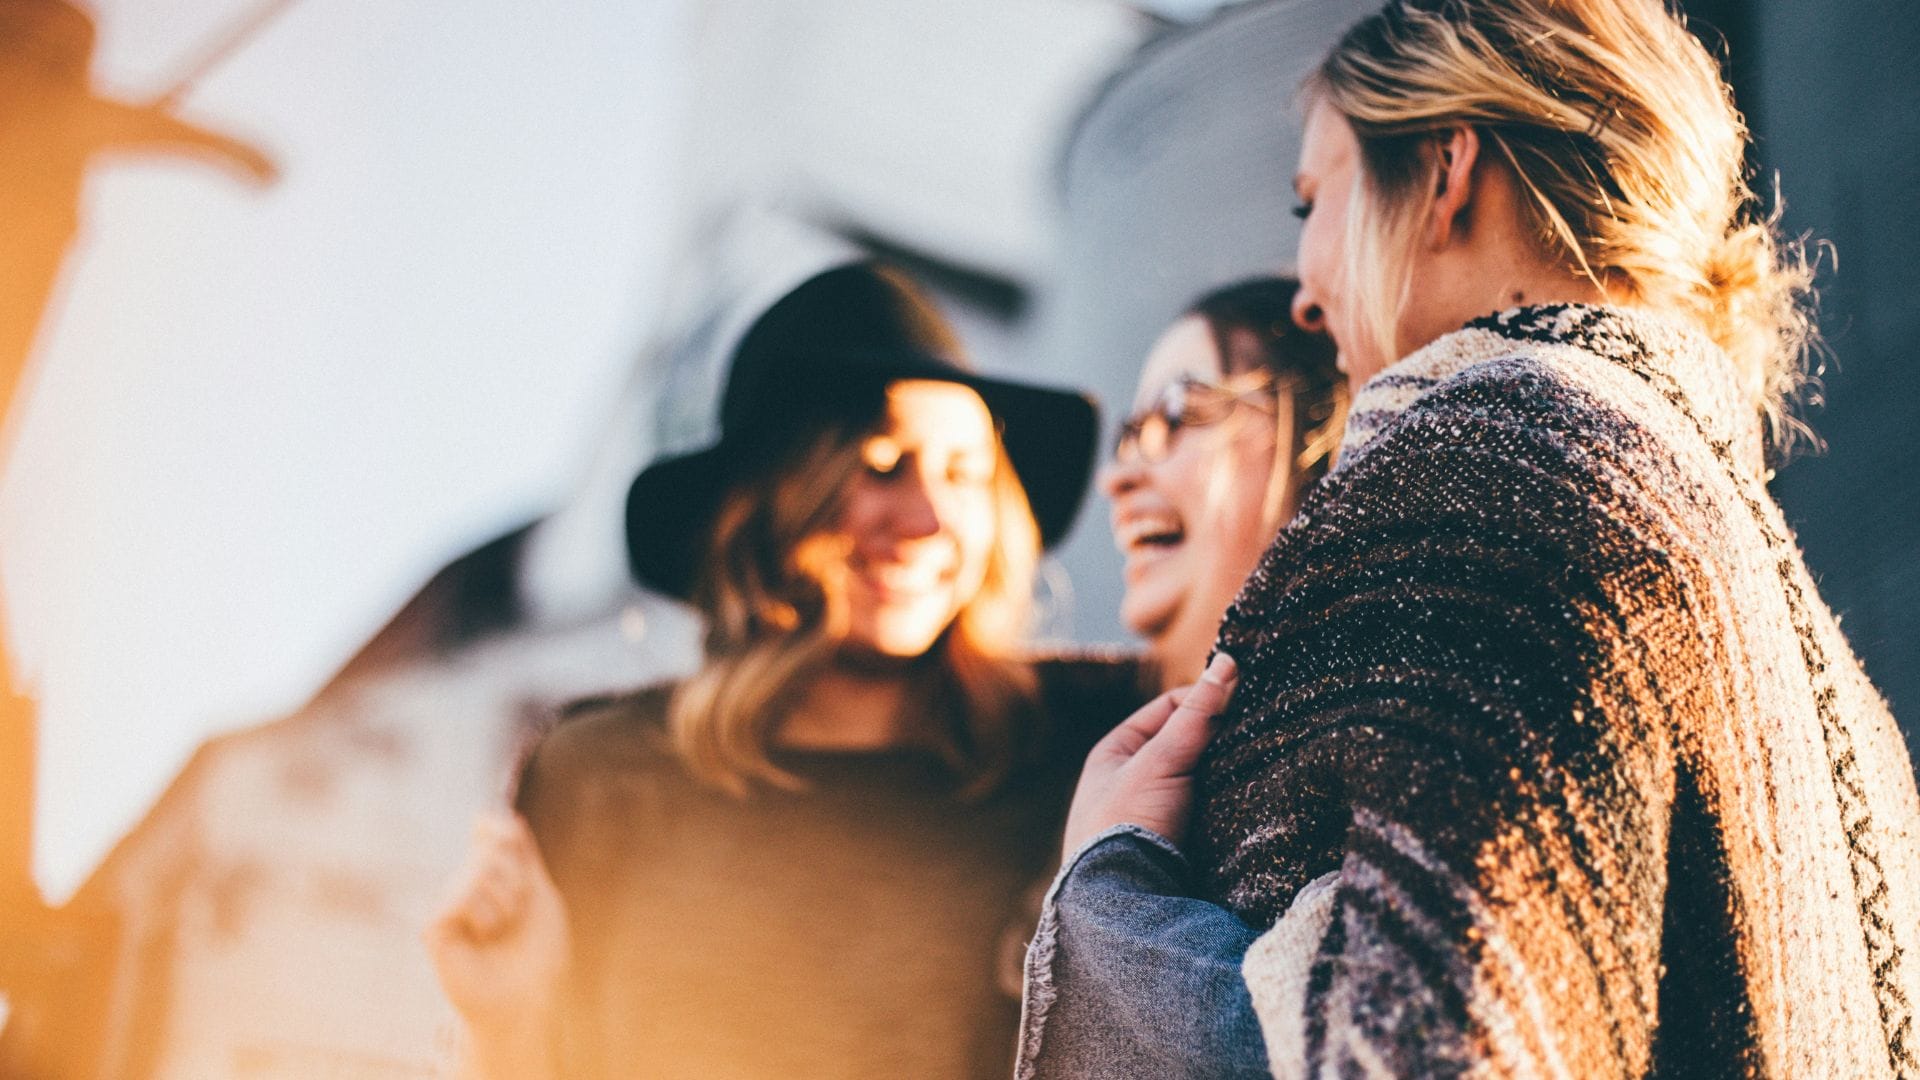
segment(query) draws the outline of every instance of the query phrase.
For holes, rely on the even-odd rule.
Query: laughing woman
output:
[[[428,936],[445,991],[467,1020],[477,1070],[494,1078],[694,1076],[723,1080],[903,1076],[965,1080],[1006,1075],[1018,1002],[1008,991],[1030,884],[1048,873],[1071,779],[1097,731],[1136,702],[1137,673],[1122,664],[1026,660],[1018,650],[1037,552],[1069,523],[1092,464],[1093,408],[1080,396],[975,376],[951,361],[954,343],[928,303],[896,273],[861,263],[810,279],[761,317],[734,356],[722,409],[722,440],[707,450],[651,465],[635,482],[629,501],[630,562],[640,582],[692,601],[708,619],[705,666],[684,682],[578,708],[536,747],[518,793],[520,815],[482,825],[470,870]]]
[[[1348,392],[1327,336],[1296,327],[1290,313],[1298,282],[1273,276],[1242,281],[1206,294],[1166,330],[1149,353],[1140,377],[1135,411],[1124,423],[1112,457],[1098,483],[1112,503],[1111,520],[1116,544],[1126,557],[1122,620],[1146,642],[1148,658],[1163,689],[1198,679],[1226,608],[1282,525],[1291,520],[1306,489],[1327,471],[1344,422]]]
[[[1069,857],[1031,949],[1022,1074],[1159,1076],[1920,1077],[1920,799],[1904,739],[1821,600],[1767,487],[1767,461],[1786,447],[1808,326],[1805,264],[1778,239],[1742,177],[1746,135],[1712,55],[1656,0],[1398,0],[1350,29],[1313,78],[1301,165],[1300,323],[1328,328],[1358,389],[1335,472],[1306,498],[1227,615],[1219,659],[1193,690],[1140,712],[1093,751],[1069,820]],[[1185,837],[1189,783],[1199,793],[1192,837]]]

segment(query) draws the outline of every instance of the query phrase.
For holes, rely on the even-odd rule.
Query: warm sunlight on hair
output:
[[[1363,163],[1349,240],[1354,258],[1352,292],[1372,306],[1364,325],[1382,343],[1392,346],[1395,313],[1408,288],[1403,256],[1434,185],[1430,137],[1450,125],[1473,125],[1525,191],[1538,244],[1604,290],[1645,305],[1687,313],[1735,360],[1746,395],[1766,417],[1775,450],[1786,450],[1804,430],[1791,411],[1804,382],[1813,271],[1799,245],[1776,236],[1777,208],[1767,212],[1744,177],[1748,131],[1713,57],[1682,21],[1655,0],[1524,0],[1470,9],[1470,19],[1451,7],[1396,3],[1349,34],[1308,81],[1307,99],[1329,103],[1359,136]]]

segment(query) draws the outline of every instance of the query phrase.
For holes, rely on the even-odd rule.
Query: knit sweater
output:
[[[1920,1077],[1920,806],[1906,744],[1821,600],[1762,477],[1759,427],[1733,385],[1731,364],[1703,335],[1645,312],[1578,306],[1521,308],[1469,324],[1380,373],[1358,395],[1338,467],[1273,547],[1228,613],[1219,643],[1240,661],[1243,679],[1201,770],[1194,856],[1214,897],[1266,933],[1244,964],[1277,1076]]]

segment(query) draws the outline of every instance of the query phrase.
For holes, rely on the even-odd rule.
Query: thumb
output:
[[[1158,776],[1184,776],[1191,772],[1212,736],[1214,719],[1223,711],[1238,681],[1238,667],[1232,657],[1222,652],[1215,654],[1199,681],[1188,690],[1160,730],[1136,756],[1142,769]]]

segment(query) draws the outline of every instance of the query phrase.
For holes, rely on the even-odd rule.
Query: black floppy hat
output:
[[[1084,498],[1094,463],[1099,418],[1093,401],[1084,394],[981,376],[957,362],[955,340],[934,307],[901,273],[874,261],[839,266],[807,279],[758,317],[732,356],[720,408],[718,441],[703,450],[654,462],[638,475],[628,491],[626,516],[629,567],[639,583],[674,597],[690,598],[701,570],[713,522],[726,493],[741,483],[765,476],[826,422],[856,430],[880,419],[887,385],[901,380],[934,380],[965,386],[979,394],[996,422],[1009,460],[1027,494],[1044,547],[1064,537]]]

